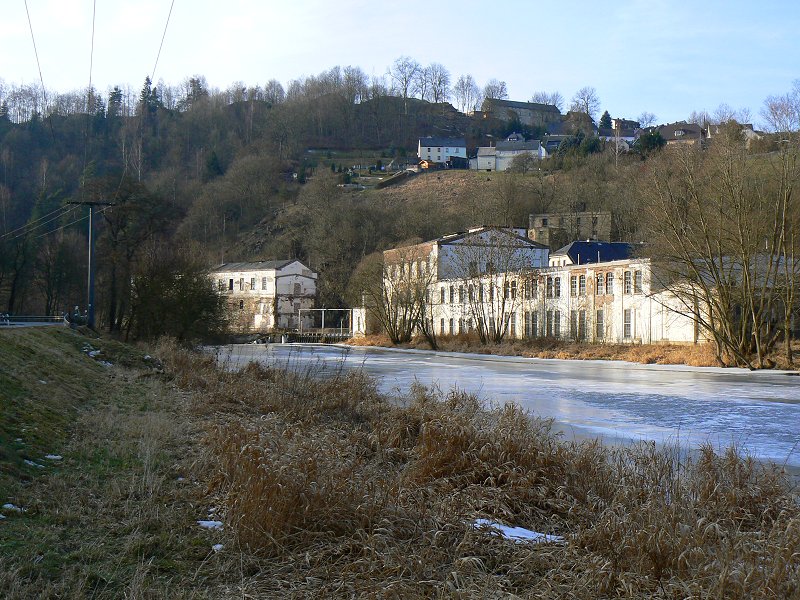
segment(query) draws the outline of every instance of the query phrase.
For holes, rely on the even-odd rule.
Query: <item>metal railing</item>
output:
[[[0,313],[0,327],[9,327],[27,324],[47,324],[64,323],[65,319],[63,315],[11,315],[4,313]]]

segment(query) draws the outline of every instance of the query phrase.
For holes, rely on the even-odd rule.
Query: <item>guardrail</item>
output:
[[[0,313],[0,327],[4,326],[9,327],[27,324],[46,324],[63,323],[65,319],[63,315],[54,316],[52,315],[9,315],[4,313]]]

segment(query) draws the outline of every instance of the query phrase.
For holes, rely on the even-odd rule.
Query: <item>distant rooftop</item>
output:
[[[466,142],[464,138],[425,137],[421,137],[419,140],[419,145],[423,147],[449,147],[451,148],[466,147]]]
[[[250,262],[241,262],[225,263],[213,269],[212,272],[247,271],[271,270],[272,269],[277,270],[281,269],[287,265],[297,261],[294,259],[287,259],[285,260],[274,260]]]
[[[634,245],[626,242],[579,241],[575,241],[550,254],[551,258],[562,256],[568,256],[574,264],[590,264],[608,262],[618,260],[623,260],[631,258],[634,253]]]

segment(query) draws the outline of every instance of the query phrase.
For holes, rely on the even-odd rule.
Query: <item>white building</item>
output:
[[[497,330],[504,329],[504,339],[546,337],[565,340],[616,343],[650,343],[665,342],[694,343],[705,340],[696,323],[677,296],[659,284],[653,274],[649,259],[629,258],[632,246],[591,241],[592,249],[586,249],[577,242],[556,252],[548,267],[547,250],[525,237],[526,251],[521,253],[495,250],[495,256],[514,255],[523,258],[506,262],[507,268],[487,268],[478,261],[464,269],[464,257],[474,252],[476,257],[490,252],[485,244],[489,239],[484,236],[470,237],[446,236],[428,244],[427,250],[419,251],[423,245],[397,249],[385,254],[386,277],[394,281],[403,278],[425,277],[427,308],[435,333],[439,335],[455,335],[472,331],[489,324]],[[359,311],[355,334],[366,332],[367,314]],[[423,268],[418,265],[423,256],[437,257]],[[451,263],[459,268],[448,268]]]
[[[467,157],[466,141],[462,138],[451,138],[427,137],[418,139],[418,156],[420,160],[444,164],[450,162],[453,157],[459,158],[466,161]]]
[[[267,332],[277,330],[299,328],[302,320],[303,329],[313,326],[313,313],[307,309],[313,309],[316,292],[316,282],[318,275],[298,260],[288,260],[226,263],[212,270],[209,275],[217,292],[226,298],[229,318],[232,328],[240,332]]]
[[[534,160],[540,160],[542,148],[539,140],[526,141],[520,134],[511,134],[506,140],[497,142],[496,146],[479,147],[477,153],[477,159],[470,161],[470,169],[481,171],[504,171],[510,168],[515,158],[523,154],[527,154]]]

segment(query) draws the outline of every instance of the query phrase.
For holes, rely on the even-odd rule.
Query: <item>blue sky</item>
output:
[[[285,83],[302,75],[316,74],[335,65],[358,65],[369,74],[382,75],[397,56],[408,55],[423,63],[440,62],[450,70],[453,79],[469,72],[481,85],[492,77],[506,81],[511,99],[526,100],[537,90],[559,91],[568,101],[579,87],[594,86],[602,107],[614,116],[633,118],[645,110],[656,114],[660,123],[684,119],[692,110],[713,110],[721,103],[750,111],[755,122],[766,96],[785,93],[800,74],[800,2],[623,0],[605,3],[581,1],[540,2],[516,0],[418,3],[347,0],[295,0],[291,3],[268,0],[176,0],[155,77],[175,85],[190,75],[203,74],[212,86],[224,88],[235,81],[262,85],[273,77]],[[152,71],[171,0],[97,0],[93,82],[101,91],[114,84],[128,84],[138,89],[147,74]],[[46,87],[64,92],[88,85],[93,0],[27,0]],[[31,83],[39,79],[23,0],[4,3],[0,31],[0,77],[8,84]]]

